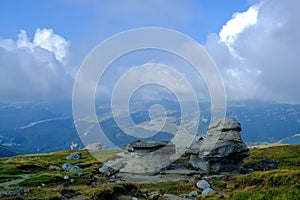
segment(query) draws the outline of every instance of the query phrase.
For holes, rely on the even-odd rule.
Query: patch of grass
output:
[[[180,181],[176,182],[166,182],[154,183],[140,184],[138,185],[141,190],[155,191],[159,191],[161,193],[169,193],[177,195],[182,194],[188,193],[192,191],[193,190],[197,190],[194,183],[183,181]]]
[[[40,174],[33,177],[27,179],[23,181],[16,185],[26,187],[34,187],[41,186],[42,182],[43,183],[47,185],[55,185],[55,186],[61,183],[65,182],[62,175],[58,174],[53,175],[51,174]]]
[[[300,145],[282,145],[276,146],[272,145],[269,147],[254,147],[250,148],[250,156],[244,160],[244,167],[258,168],[259,164],[259,160],[263,158],[270,159],[274,159],[279,161],[279,168],[282,169],[298,169],[300,166]]]

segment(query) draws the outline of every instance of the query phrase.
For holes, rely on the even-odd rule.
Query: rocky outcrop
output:
[[[240,172],[240,166],[244,158],[250,155],[249,150],[241,138],[240,131],[242,130],[240,123],[237,122],[237,120],[231,117],[226,118],[217,120],[212,123],[209,127],[205,139],[203,140],[199,150],[198,155],[194,155],[190,157],[190,164],[194,167],[199,169],[207,173],[218,172]]]
[[[184,155],[171,164],[172,156],[176,154],[176,148],[174,144],[160,141],[154,141],[138,140],[128,144],[125,147],[125,152],[119,153],[117,159],[106,162],[99,170],[99,171],[107,176],[110,176],[118,172],[141,173],[157,173],[162,172],[166,167],[169,171],[185,171],[192,170],[198,173],[208,173],[231,172],[240,172],[240,165],[245,157],[249,156],[249,150],[242,140],[240,134],[241,126],[234,118],[228,117],[227,118],[216,120],[209,126],[206,137],[196,136],[190,147],[186,148]]]

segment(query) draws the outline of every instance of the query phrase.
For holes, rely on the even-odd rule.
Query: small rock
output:
[[[204,190],[205,189],[210,187],[210,184],[205,180],[201,180],[197,182],[196,185],[197,187]]]
[[[41,183],[41,186],[44,187],[47,185],[45,183]]]
[[[70,183],[74,183],[75,181],[75,179],[70,179]]]
[[[67,174],[65,177],[64,175],[64,179],[67,180],[70,178]]]
[[[189,194],[189,196],[193,197],[194,196],[198,196],[198,192],[194,190],[195,191],[191,191]]]
[[[67,163],[63,164],[62,168],[66,171],[68,172],[75,171],[81,171],[82,169],[80,167],[76,166],[74,166],[70,163]]]
[[[138,200],[138,198],[134,197],[132,197],[132,200]]]
[[[215,190],[211,188],[207,188],[203,190],[201,194],[203,197],[204,197],[211,194],[215,192]]]
[[[77,160],[82,159],[82,154],[79,152],[75,152],[66,157],[67,160]]]

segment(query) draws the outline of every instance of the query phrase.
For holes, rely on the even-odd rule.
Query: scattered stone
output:
[[[71,163],[67,163],[63,164],[62,168],[67,172],[77,171],[81,171],[82,169],[80,167],[72,165]]]
[[[132,200],[138,200],[138,198],[136,197],[132,197]]]
[[[201,180],[197,182],[196,185],[197,187],[204,190],[205,189],[210,187],[210,184],[205,180]]]
[[[215,190],[211,188],[207,188],[203,190],[201,194],[201,196],[205,197],[206,196],[211,194],[215,192]]]
[[[47,185],[45,183],[41,183],[41,186],[44,187]]]
[[[75,181],[75,179],[70,179],[70,183],[74,183]]]
[[[70,178],[67,174],[65,177],[64,175],[64,180],[68,180]]]
[[[79,152],[75,152],[66,157],[67,160],[77,160],[82,159],[82,154]]]
[[[193,192],[192,190],[189,194],[189,196],[194,197],[194,196],[198,196],[198,192],[194,190]]]

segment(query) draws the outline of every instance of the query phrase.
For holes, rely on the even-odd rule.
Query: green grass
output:
[[[107,182],[107,177],[100,176],[98,169],[105,160],[116,156],[119,151],[106,151],[93,152],[94,157],[87,151],[79,151],[83,154],[83,159],[69,161],[64,158],[74,151],[66,151],[44,154],[24,155],[0,159],[0,183],[22,178],[25,174],[28,178],[21,182],[11,186],[13,190],[21,186],[25,188],[26,194],[21,197],[27,199],[58,199],[69,198],[68,195],[75,196],[82,196],[91,199],[113,199],[120,194],[131,194],[141,199],[145,199],[143,194],[155,191],[162,193],[178,195],[183,194],[187,194],[193,190],[202,191],[195,187],[195,183],[182,181],[174,182],[167,182],[140,184],[125,183],[109,184],[102,182]],[[212,178],[208,180],[217,193],[201,199],[300,199],[300,145],[282,145],[278,146],[256,147],[250,148],[251,152],[251,156],[244,160],[244,167],[257,167],[261,158],[274,159],[279,160],[279,170],[257,171],[253,173],[244,175],[227,175],[221,178]],[[70,162],[83,168],[81,177],[74,173],[65,172],[62,170],[50,170],[48,166],[53,165],[61,167],[66,162]],[[75,183],[62,179],[66,175],[75,179]],[[61,184],[65,184],[66,188],[56,187]],[[44,187],[39,187],[43,183],[47,185]],[[0,187],[2,191],[6,188]]]

